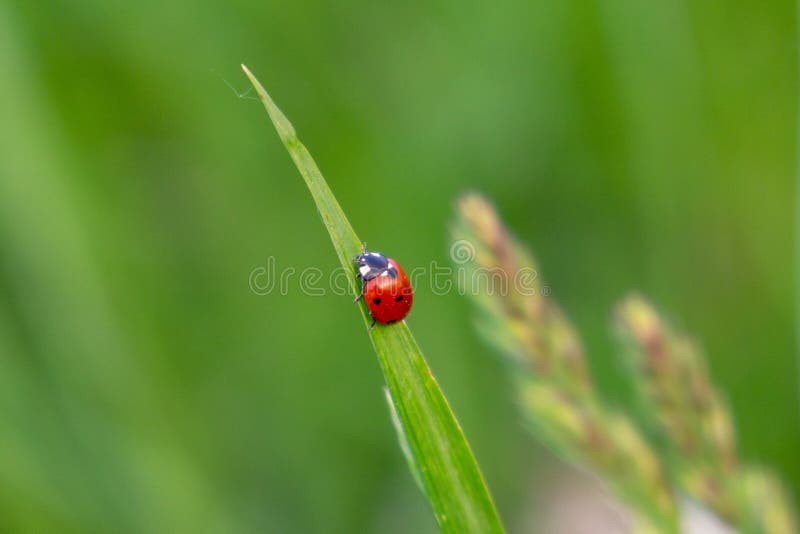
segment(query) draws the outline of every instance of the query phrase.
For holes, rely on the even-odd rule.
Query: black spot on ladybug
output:
[[[403,300],[403,296],[401,295],[399,296],[397,296],[395,300],[397,302],[401,302]]]
[[[393,324],[397,322],[396,320],[390,320],[386,322],[387,326],[389,324]]]
[[[381,299],[379,298],[376,298],[372,300],[375,305],[380,305],[381,303]]]

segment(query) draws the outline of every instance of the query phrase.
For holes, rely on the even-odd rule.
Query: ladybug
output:
[[[406,274],[397,262],[381,253],[368,251],[364,243],[363,252],[353,260],[357,265],[358,277],[362,282],[362,292],[355,300],[365,299],[373,321],[370,329],[375,326],[376,322],[386,325],[391,325],[404,319],[410,311],[413,301],[413,290]]]

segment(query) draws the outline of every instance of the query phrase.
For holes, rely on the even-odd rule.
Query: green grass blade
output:
[[[503,532],[503,528],[479,468],[461,428],[408,327],[404,321],[391,326],[376,326],[369,334],[382,368],[394,408],[409,446],[426,494],[442,531],[449,533],[472,533]],[[358,282],[352,260],[361,251],[361,243],[308,151],[299,140],[293,127],[246,66],[241,65],[264,105],[280,137],[308,186],[328,231],[339,259],[346,272],[354,295],[358,294]],[[365,307],[360,307],[365,326],[371,323]]]
[[[384,387],[384,392],[389,409],[392,422],[396,430],[400,447],[405,457],[412,475],[418,487],[424,494],[425,490],[424,482],[416,464],[413,453],[407,439],[399,416],[390,392],[388,388]]]

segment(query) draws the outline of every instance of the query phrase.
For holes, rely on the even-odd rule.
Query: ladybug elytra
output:
[[[409,312],[413,301],[413,290],[409,280],[402,268],[394,259],[388,258],[380,252],[367,252],[365,243],[362,253],[353,261],[357,264],[358,276],[362,283],[362,292],[355,300],[365,299],[373,321],[371,328],[377,323],[389,325],[403,320]]]

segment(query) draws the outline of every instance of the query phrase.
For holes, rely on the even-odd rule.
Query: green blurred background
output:
[[[788,1],[697,2],[581,1],[365,3],[331,2],[0,2],[0,530],[83,531],[425,532],[436,527],[405,466],[386,409],[378,364],[349,297],[309,297],[290,284],[289,294],[254,295],[247,286],[250,273],[274,256],[278,267],[335,269],[336,259],[309,195],[258,102],[235,95],[248,87],[238,65],[247,62],[295,124],[361,236],[411,267],[448,263],[447,225],[457,193],[474,188],[487,194],[539,259],[549,286],[583,333],[594,373],[610,399],[624,407],[631,398],[610,326],[610,309],[631,288],[649,295],[673,321],[699,338],[735,412],[743,457],[771,465],[800,494],[800,441],[793,319],[792,242],[796,72],[794,6]],[[509,528],[526,524],[538,475],[554,460],[521,429],[503,365],[473,332],[470,304],[455,293],[439,297],[422,284],[409,322],[465,429]]]

